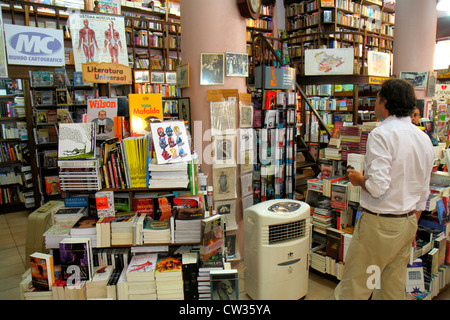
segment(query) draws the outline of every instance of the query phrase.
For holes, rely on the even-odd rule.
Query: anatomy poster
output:
[[[167,163],[185,162],[191,160],[190,146],[185,126],[183,121],[168,121],[160,123],[150,123],[155,152],[158,164]]]
[[[120,16],[88,13],[75,13],[70,16],[70,29],[72,37],[72,42],[75,65],[75,71],[82,72],[82,63],[97,62],[99,63],[104,62],[128,66],[128,58],[124,22],[124,17]]]
[[[354,56],[354,48],[340,48],[338,49],[313,49],[305,50],[305,75],[328,75],[332,74],[349,75],[353,74]]]

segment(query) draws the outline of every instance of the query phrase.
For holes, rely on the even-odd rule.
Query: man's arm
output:
[[[351,183],[355,186],[360,186],[364,191],[368,192],[368,191],[365,186],[365,179],[363,175],[359,172],[355,170],[351,169],[347,169],[349,179]]]

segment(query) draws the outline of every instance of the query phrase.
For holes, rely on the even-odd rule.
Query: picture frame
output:
[[[391,57],[392,56],[388,53],[368,50],[367,55],[368,75],[382,77],[390,77]]]
[[[178,99],[178,118],[179,120],[183,120],[188,122],[188,127],[191,128],[191,122],[190,103],[190,99],[189,97],[186,97]]]
[[[314,75],[352,75],[354,66],[354,48],[333,48],[331,49],[309,49],[305,50],[305,76]]]
[[[214,201],[214,208],[216,211],[216,213],[222,216],[222,220],[225,224],[226,231],[235,230],[238,228],[236,221],[236,207],[237,201],[236,199],[232,199],[230,200]]]
[[[134,74],[135,83],[146,83],[150,82],[150,74],[149,70],[136,70],[135,69]]]
[[[212,170],[213,178],[214,201],[235,199],[237,197],[236,188],[236,166],[224,167],[217,167],[213,166],[213,172]]]
[[[189,63],[185,63],[187,64],[183,64],[177,67],[176,71],[177,75],[177,87],[180,88],[185,88],[189,87],[190,84],[189,79]]]
[[[165,82],[165,72],[161,72],[159,71],[157,72],[151,72],[150,75],[150,83],[155,84],[164,84]]]
[[[403,79],[411,82],[415,88],[416,89],[426,89],[427,85],[428,77],[428,72],[406,72],[402,71],[401,73],[400,71],[400,79]]]
[[[175,71],[168,71],[166,72],[165,73],[165,83],[168,84],[177,84],[177,72]]]
[[[212,163],[217,167],[222,166],[228,166],[236,164],[236,136],[232,135],[218,135],[213,137],[212,159]]]
[[[243,102],[239,102],[239,127],[242,128],[252,128],[253,126],[253,121],[254,111],[253,104],[251,103]]]
[[[225,54],[221,53],[201,53],[201,62],[200,67],[201,65],[200,76],[200,85],[224,85],[225,63]]]
[[[56,101],[58,106],[66,106],[71,104],[71,100],[70,95],[67,89],[56,89]]]
[[[226,52],[226,76],[233,77],[248,77],[248,54],[244,53]]]
[[[225,134],[227,133],[231,134],[235,132],[235,124],[236,118],[235,105],[236,101],[214,101],[210,103],[211,127],[211,135]]]

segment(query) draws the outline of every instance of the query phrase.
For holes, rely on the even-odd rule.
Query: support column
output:
[[[246,53],[246,20],[240,15],[236,0],[180,0],[181,8],[181,32],[182,64],[189,63],[190,87],[182,90],[182,96],[190,98],[191,108],[191,120],[192,126],[191,130],[193,145],[200,157],[202,170],[208,175],[208,185],[212,185],[212,167],[206,158],[211,149],[211,141],[210,130],[211,126],[209,102],[207,100],[207,91],[214,89],[238,89],[239,93],[247,93],[246,78],[242,77],[226,77],[226,66],[224,85],[200,85],[201,53],[224,53],[229,52]],[[240,199],[240,189],[239,166],[237,166],[236,188],[238,197],[236,205],[236,218],[241,230],[242,222],[242,207]],[[236,120],[238,120],[238,105],[236,111]],[[243,254],[242,240],[240,251]],[[238,233],[241,240],[242,232]]]
[[[393,73],[398,77],[401,71],[410,71],[421,72],[432,71],[434,68],[434,56],[436,37],[437,18],[436,1],[430,0],[397,0],[395,10],[395,23],[394,44],[393,55],[394,53],[393,69]],[[416,90],[417,99],[423,99],[426,93],[425,92]]]

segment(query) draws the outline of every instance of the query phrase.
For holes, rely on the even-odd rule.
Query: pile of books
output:
[[[174,243],[199,243],[201,238],[201,221],[203,217],[203,210],[200,208],[180,208],[175,216],[174,222],[175,226],[174,231]]]
[[[44,233],[45,243],[45,248],[50,249],[59,249],[59,242],[66,238],[70,238],[70,233],[71,229],[76,222],[77,221],[63,221],[61,222],[57,222]]]
[[[184,298],[183,284],[182,269],[182,264],[181,259],[171,256],[159,258],[156,267],[155,275],[157,294],[157,300],[183,300]]]
[[[325,208],[321,208],[315,207],[312,215],[312,219],[313,229],[314,231],[319,233],[326,234],[326,229],[332,225],[332,211],[329,209]]]
[[[148,219],[144,225],[143,234],[143,239],[144,243],[171,243],[171,236],[170,221],[168,220],[161,221],[150,219]]]
[[[182,162],[170,164],[157,164],[156,159],[152,159],[148,166],[149,174],[149,188],[186,188],[189,183],[189,178],[187,170],[188,167],[187,162]]]
[[[96,160],[59,160],[58,162],[61,190],[66,191],[76,190],[91,191],[100,190],[102,186],[101,178],[99,168],[99,160],[95,159]]]
[[[341,147],[342,151],[341,156],[342,160],[346,161],[348,153],[357,153],[357,154],[361,153],[360,148],[360,130],[358,126],[343,126],[341,129]]]
[[[128,284],[128,294],[130,300],[156,300],[157,296],[155,274],[158,254],[154,253],[149,253],[147,254],[141,254],[133,256],[128,266],[126,273],[126,281]]]
[[[133,221],[136,215],[134,212],[125,212],[116,214],[115,218],[111,223],[111,245],[132,245],[133,241]]]
[[[62,208],[61,208],[55,213],[54,218],[54,223],[58,222],[77,221],[82,217],[88,215],[88,208],[86,207],[64,207]]]
[[[98,218],[92,217],[81,217],[70,230],[70,237],[73,238],[90,238],[92,247],[96,247],[97,245],[96,224],[98,220]]]

